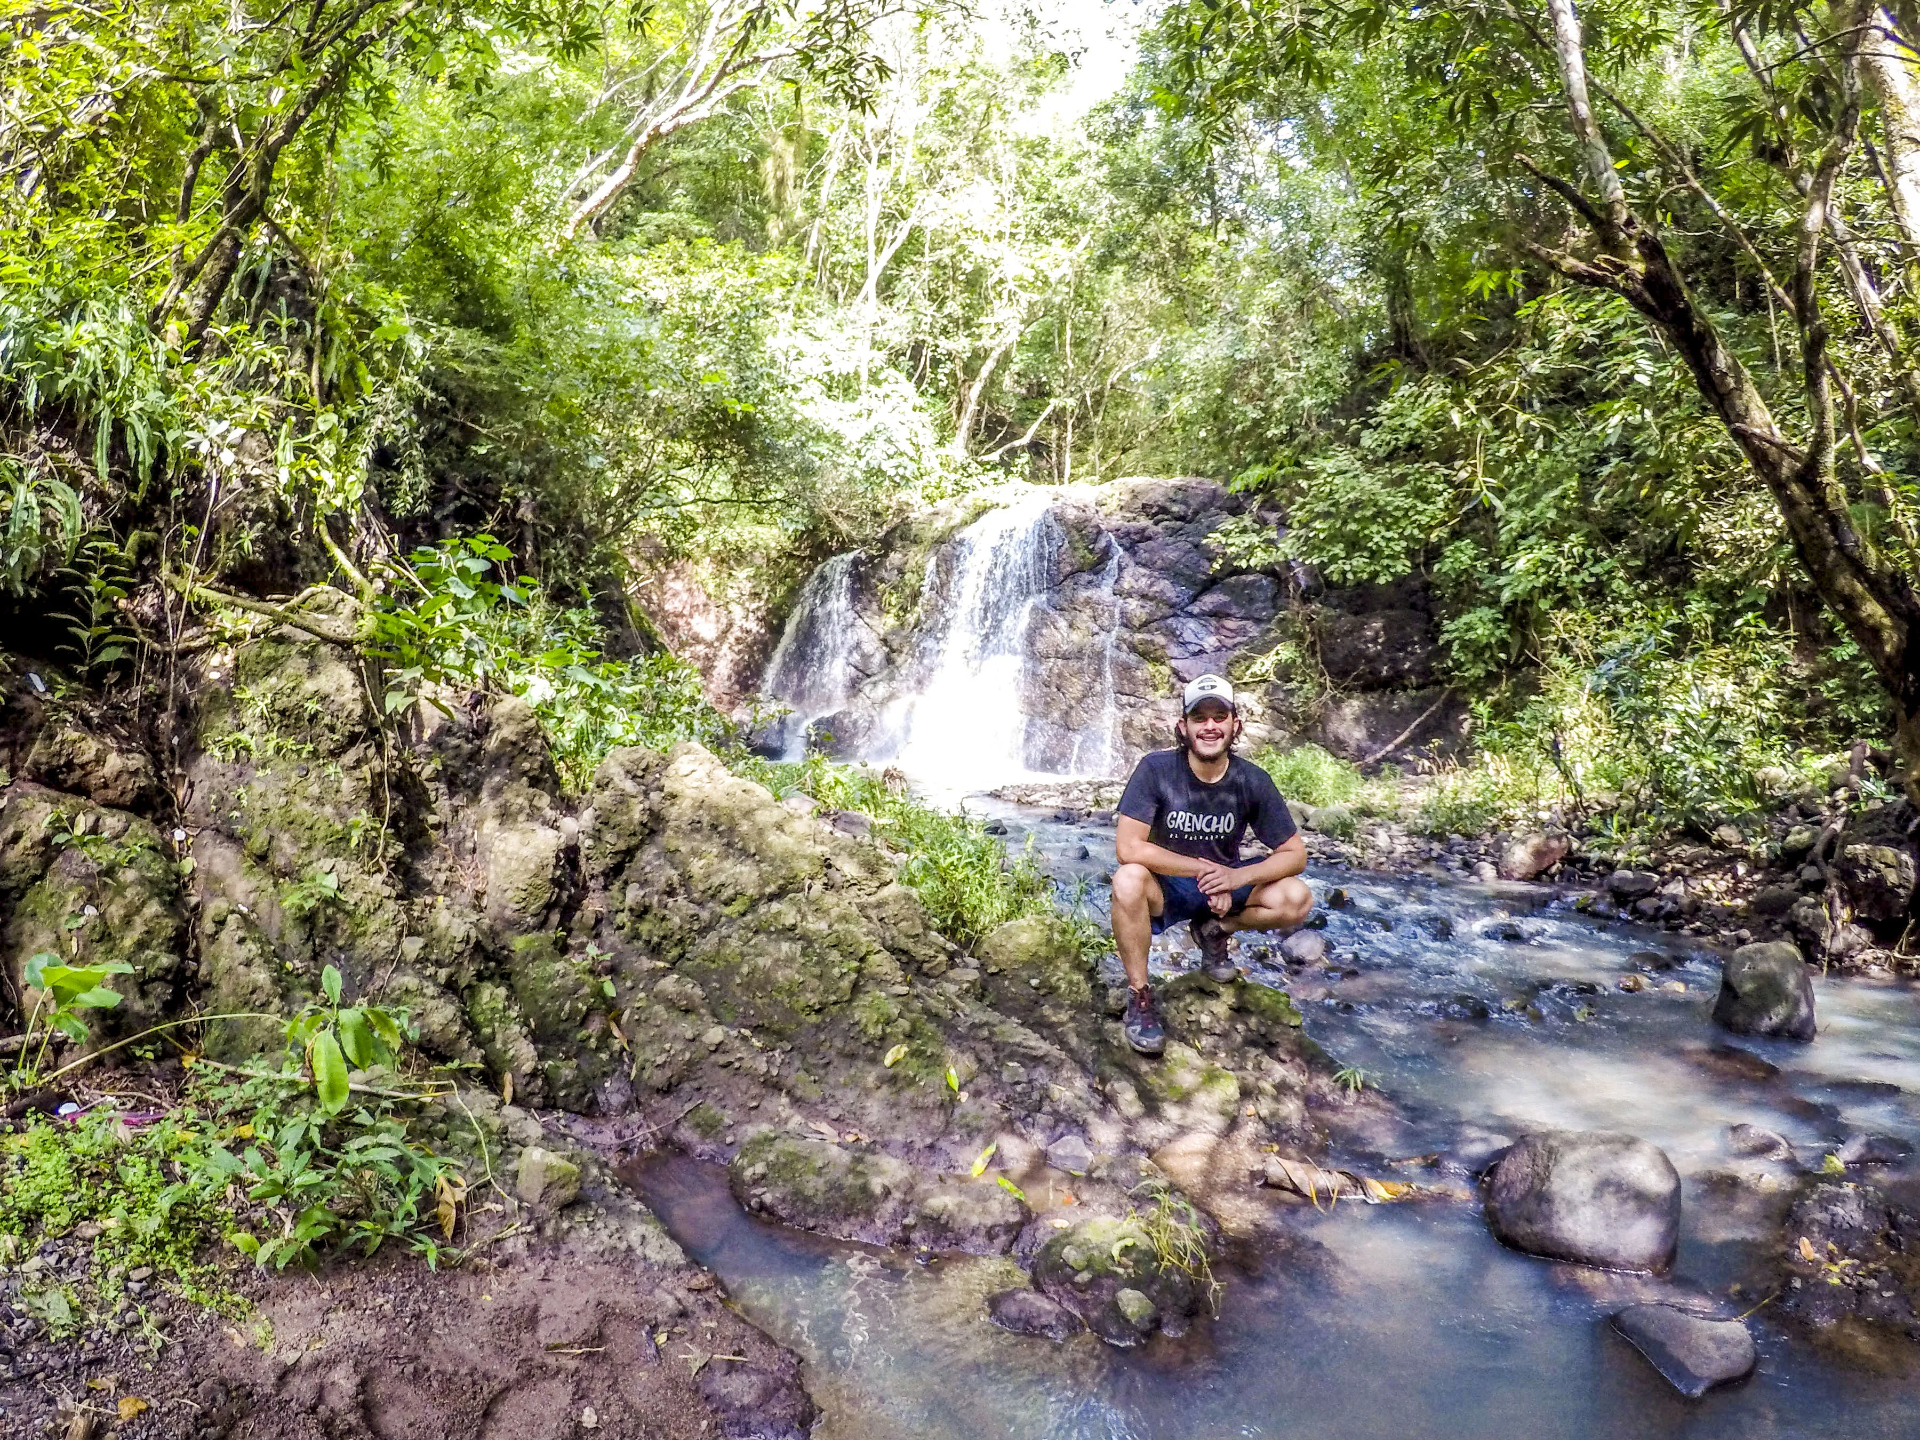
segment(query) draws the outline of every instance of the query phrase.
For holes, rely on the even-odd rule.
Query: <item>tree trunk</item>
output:
[[[1873,17],[1882,23],[1868,37],[1861,51],[1861,64],[1879,98],[1884,125],[1889,201],[1902,235],[1910,262],[1920,260],[1920,76],[1916,75],[1913,53],[1896,37],[1897,29],[1884,9]]]

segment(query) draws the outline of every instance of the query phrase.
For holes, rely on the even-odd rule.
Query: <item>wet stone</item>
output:
[[[1737,1382],[1752,1373],[1758,1358],[1754,1343],[1744,1324],[1737,1320],[1717,1320],[1696,1316],[1666,1304],[1643,1304],[1628,1307],[1613,1316],[1613,1326],[1632,1343],[1676,1389],[1690,1398],[1697,1398],[1713,1387]]]
[[[1055,1167],[1075,1174],[1084,1173],[1092,1166],[1093,1152],[1088,1140],[1077,1134],[1070,1133],[1059,1137],[1048,1146],[1047,1153],[1048,1162]]]
[[[1659,885],[1659,877],[1653,873],[1623,869],[1613,871],[1607,881],[1607,889],[1617,900],[1624,901],[1636,900],[1652,895]]]
[[[1895,1165],[1909,1157],[1913,1148],[1907,1141],[1891,1136],[1856,1134],[1847,1138],[1836,1153],[1841,1163],[1849,1167]]]
[[[1040,1337],[1060,1342],[1070,1339],[1085,1328],[1079,1317],[1055,1301],[1031,1289],[1010,1289],[987,1297],[986,1306],[989,1320],[996,1325],[1015,1334]]]
[[[1748,1123],[1739,1123],[1728,1128],[1729,1141],[1735,1153],[1791,1163],[1795,1160],[1795,1153],[1790,1142],[1776,1132]]]
[[[1677,1242],[1681,1203],[1680,1179],[1669,1158],[1657,1147],[1632,1135],[1601,1131],[1543,1131],[1522,1138],[1490,1169],[1485,1211],[1496,1238],[1520,1251],[1607,1269],[1660,1272],[1670,1266]]]
[[[1815,1037],[1815,1008],[1810,974],[1797,948],[1786,941],[1741,946],[1723,964],[1721,990],[1713,1011],[1713,1022],[1734,1033],[1809,1041]]]
[[[1330,946],[1324,934],[1316,930],[1298,930],[1287,936],[1281,943],[1281,953],[1288,963],[1296,965],[1308,965],[1322,963],[1330,954]]]

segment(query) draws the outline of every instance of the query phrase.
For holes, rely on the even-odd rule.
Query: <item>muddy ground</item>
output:
[[[711,1276],[691,1265],[669,1266],[601,1255],[569,1242],[537,1239],[436,1273],[404,1253],[338,1263],[315,1273],[238,1276],[249,1310],[241,1320],[162,1299],[160,1348],[140,1334],[17,1343],[0,1386],[0,1435],[86,1440],[506,1440],[557,1440],[588,1435],[666,1440],[751,1436],[779,1440],[804,1435],[814,1416],[794,1358],[730,1310]]]

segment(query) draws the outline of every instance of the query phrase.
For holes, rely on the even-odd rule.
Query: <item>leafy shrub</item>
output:
[[[373,615],[367,650],[388,668],[384,708],[390,715],[416,703],[430,685],[485,689],[526,698],[541,717],[564,779],[575,788],[584,784],[610,748],[634,744],[663,748],[688,737],[721,744],[733,735],[733,724],[706,702],[698,670],[665,652],[618,662],[603,655],[600,623],[587,609],[559,607],[545,600],[535,579],[510,577],[511,553],[492,536],[483,534],[416,549]]]

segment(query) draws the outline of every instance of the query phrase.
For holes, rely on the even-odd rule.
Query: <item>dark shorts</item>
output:
[[[1213,912],[1206,896],[1193,877],[1156,875],[1164,897],[1164,911],[1152,921],[1152,932],[1157,935],[1174,925],[1211,915]],[[1250,884],[1231,891],[1230,913],[1237,913],[1245,908],[1255,887]]]

